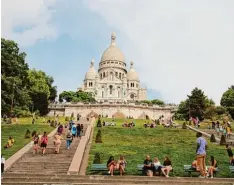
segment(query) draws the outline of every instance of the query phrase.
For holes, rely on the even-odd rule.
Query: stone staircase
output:
[[[3,182],[5,182],[5,177],[11,176],[12,178],[17,174],[16,176],[20,177],[27,176],[24,174],[28,174],[35,178],[38,177],[38,174],[53,175],[63,174],[67,174],[69,168],[72,160],[75,153],[80,140],[80,138],[74,138],[70,148],[68,151],[66,148],[66,140],[65,134],[61,137],[64,138],[61,143],[60,152],[59,154],[55,154],[54,151],[55,151],[53,141],[53,137],[49,138],[49,141],[47,146],[46,153],[43,157],[41,154],[41,150],[39,150],[39,153],[35,155],[32,154],[33,150],[31,149],[25,154],[8,169],[4,174]],[[84,134],[83,132],[84,135],[88,124],[84,124]],[[21,181],[17,180],[17,182],[21,182]],[[24,182],[23,178],[22,182]]]
[[[138,184],[138,185],[142,184],[169,185],[201,185],[205,184],[214,185],[234,185],[234,179],[229,178],[223,179],[218,178],[212,179],[201,179],[197,178],[175,177],[166,178],[164,177],[160,177],[126,176],[113,176],[115,177],[107,176],[88,176],[68,175],[64,175],[60,174],[54,175],[42,174],[42,172],[37,173],[30,173],[25,174],[13,173],[9,173],[5,174],[2,184],[7,185],[56,185],[54,184],[61,185],[101,185],[105,184],[122,185]]]

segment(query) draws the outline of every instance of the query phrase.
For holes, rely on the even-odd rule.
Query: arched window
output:
[[[119,77],[121,80],[121,73],[119,73]]]
[[[104,96],[104,91],[102,91],[102,99]]]
[[[113,88],[113,86],[111,85],[109,86],[110,90],[110,94],[112,94]]]
[[[102,79],[102,74],[100,74],[100,78]]]
[[[105,76],[105,72],[103,72],[103,79]]]
[[[110,80],[113,80],[113,72],[110,72]]]
[[[115,72],[115,76],[118,77],[118,72]]]

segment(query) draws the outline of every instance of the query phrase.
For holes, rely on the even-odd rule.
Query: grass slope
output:
[[[12,155],[31,141],[31,139],[25,139],[24,137],[27,129],[29,129],[31,133],[35,130],[39,133],[41,134],[45,131],[48,133],[52,131],[54,128],[49,126],[46,124],[40,125],[36,124],[32,125],[33,124],[29,124],[23,123],[25,124],[13,124],[1,125],[1,149],[2,153],[1,154],[7,159]],[[13,136],[14,140],[15,138],[15,142],[14,144],[11,148],[5,149],[3,148],[6,143],[7,143],[9,136]]]
[[[89,166],[87,169],[87,173],[90,174],[90,166],[93,162],[94,157],[95,153],[100,152],[101,154],[102,163],[106,163],[109,157],[109,156],[113,155],[117,160],[120,155],[124,155],[128,163],[127,168],[127,174],[131,174],[134,175],[139,174],[136,169],[137,164],[142,164],[144,160],[146,155],[149,154],[152,159],[157,156],[162,164],[163,162],[164,156],[169,156],[172,162],[174,169],[174,176],[184,176],[183,169],[183,165],[187,164],[191,164],[194,159],[196,155],[195,151],[196,149],[196,133],[188,130],[169,128],[171,129],[167,129],[160,126],[154,129],[150,128],[145,129],[143,126],[144,120],[136,120],[136,127],[131,129],[129,128],[121,128],[121,124],[123,123],[123,120],[120,119],[116,120],[117,126],[115,127],[102,127],[102,136],[103,144],[96,144],[95,141],[96,134],[99,129],[95,128],[92,142],[92,146],[90,152],[89,162]],[[218,162],[218,166],[221,168],[221,172],[219,176],[225,177],[229,177],[228,164],[228,158],[227,153],[224,146],[220,146],[209,142],[207,138],[208,144],[208,149],[207,153],[208,157],[213,154]],[[207,165],[209,164],[207,158]]]

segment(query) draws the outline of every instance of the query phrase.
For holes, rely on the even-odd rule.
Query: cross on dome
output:
[[[112,32],[111,37],[111,43],[115,43],[116,37],[116,36],[115,32]]]

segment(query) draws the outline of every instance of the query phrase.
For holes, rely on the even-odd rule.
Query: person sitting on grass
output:
[[[208,170],[207,177],[211,176],[209,177],[213,178],[213,174],[216,170],[217,172],[217,166],[218,168],[217,163],[217,162],[214,158],[214,156],[211,156],[210,165],[211,165]]]
[[[109,160],[107,162],[107,167],[109,171],[108,173],[111,174],[112,177],[113,175],[114,170],[118,169],[117,168],[116,161],[115,161],[113,156],[110,156]]]
[[[155,157],[153,162],[154,170],[153,168],[154,173],[159,172],[159,177],[161,173],[161,168],[163,167],[158,159],[158,157]]]
[[[9,147],[13,146],[14,142],[15,142],[12,136],[10,136],[7,142],[8,143],[4,146],[5,150],[7,148],[11,148]]]
[[[172,164],[169,158],[167,157],[166,156],[163,164],[163,167],[161,169],[162,173],[166,176],[164,177],[169,177],[169,172],[172,171]]]
[[[124,169],[125,169],[127,163],[126,162],[123,156],[120,156],[120,160],[119,158],[117,165],[118,163],[117,167],[119,167],[120,175],[122,176],[125,171]]]
[[[152,161],[153,160],[151,160],[149,155],[147,155],[145,161],[144,159],[144,164],[143,169],[144,175],[146,175],[152,177],[153,176]]]
[[[39,141],[39,137],[37,133],[33,136],[33,143],[34,141],[33,150],[33,155],[37,154],[38,147]]]

